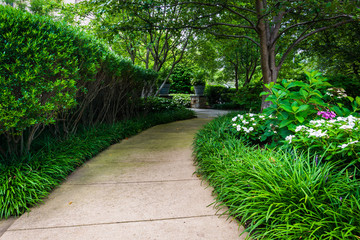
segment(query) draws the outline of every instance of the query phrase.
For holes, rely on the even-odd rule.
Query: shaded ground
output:
[[[236,221],[230,221],[224,216],[218,217],[224,210],[217,211],[210,204],[214,201],[210,189],[194,175],[195,167],[193,163],[191,146],[194,135],[198,129],[216,115],[225,113],[221,111],[198,110],[199,118],[156,126],[137,135],[112,146],[89,161],[76,171],[41,204],[19,218],[0,221],[0,240],[18,239],[26,239],[139,239],[217,239],[221,240],[240,239],[239,235],[243,229],[239,229]]]

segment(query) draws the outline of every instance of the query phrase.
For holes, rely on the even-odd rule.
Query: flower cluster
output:
[[[305,150],[310,149],[319,152],[324,152],[328,159],[332,158],[343,159],[343,160],[348,159],[351,161],[353,159],[357,159],[360,151],[360,131],[359,127],[360,119],[351,115],[347,117],[339,117],[327,120],[323,119],[309,121],[309,124],[297,126],[293,135],[286,136],[286,141],[294,146]]]
[[[244,131],[245,133],[249,133],[253,131],[254,131],[254,127],[256,127],[259,123],[258,119],[265,120],[265,116],[263,115],[259,115],[251,113],[246,114],[242,115],[239,114],[233,118],[232,119],[233,122],[239,122],[232,125],[235,126],[237,131]],[[256,118],[257,120],[254,119]]]
[[[259,140],[262,134],[264,133],[266,126],[265,122],[269,119],[274,118],[273,116],[268,116],[264,114],[258,114],[248,113],[243,115],[239,114],[232,118],[233,128],[234,126],[236,130],[238,135],[243,135],[247,138],[253,140]],[[271,131],[276,134],[276,126],[272,126],[270,131]]]
[[[328,95],[332,97],[337,96],[335,97],[339,99],[347,97],[347,95],[344,89],[342,88],[330,88],[326,90],[328,90],[325,95]]]
[[[336,117],[336,114],[332,111],[327,110],[326,112],[324,111],[320,111],[316,114],[320,116],[321,116],[326,119],[332,119]]]

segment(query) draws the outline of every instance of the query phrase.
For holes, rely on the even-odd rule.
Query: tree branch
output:
[[[288,55],[293,49],[296,45],[305,39],[317,33],[331,28],[335,28],[342,25],[348,23],[356,21],[352,19],[348,19],[350,20],[343,21],[333,25],[320,28],[313,31],[307,34],[301,36],[296,40],[293,43],[286,51],[283,55],[277,67],[278,68],[280,68],[284,62],[285,59]]]
[[[219,34],[215,32],[209,32],[212,34],[216,36],[222,37],[233,38],[243,38],[247,39],[251,41],[255,44],[260,47],[260,43],[257,42],[252,38],[248,36],[242,35],[233,35],[223,34]]]
[[[285,33],[291,29],[296,27],[299,26],[315,23],[321,22],[324,21],[328,21],[340,18],[348,18],[351,16],[345,15],[339,15],[334,17],[323,19],[315,20],[317,16],[312,20],[311,21],[303,22],[295,24],[292,25],[286,28],[282,31],[279,34],[274,40],[273,42],[275,43],[281,36],[281,35]]]

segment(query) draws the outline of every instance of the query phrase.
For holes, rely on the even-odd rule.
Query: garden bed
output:
[[[238,219],[254,239],[358,239],[360,235],[360,184],[356,170],[350,171],[346,168],[339,170],[336,164],[306,152],[300,152],[289,149],[279,149],[259,148],[255,145],[250,145],[248,139],[233,134],[232,119],[238,114],[233,113],[229,115],[217,118],[207,125],[197,134],[194,147],[198,173],[214,187],[216,195],[216,204],[221,205],[226,205],[230,215]]]

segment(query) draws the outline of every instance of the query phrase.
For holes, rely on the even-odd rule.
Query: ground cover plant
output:
[[[356,170],[350,171],[345,168],[339,171],[335,162],[326,161],[320,157],[306,152],[271,150],[250,145],[246,138],[240,138],[232,133],[230,124],[237,113],[214,120],[197,134],[194,144],[194,148],[199,174],[213,186],[217,197],[216,201],[217,205],[227,205],[231,216],[235,217],[243,224],[254,239],[358,239],[360,232],[360,189],[360,183]]]
[[[230,215],[237,217],[254,239],[358,239],[360,235],[360,221],[359,217],[360,205],[359,143],[358,114],[359,98],[348,97],[342,89],[333,88],[318,72],[307,72],[307,82],[285,81],[268,87],[272,93],[268,98],[272,103],[271,107],[262,113],[233,113],[215,120],[198,133],[194,143],[194,149],[198,171],[214,188],[217,195],[216,204],[228,206]],[[349,103],[350,109],[345,107],[344,99]]]
[[[77,133],[69,136],[66,140],[42,142],[43,146],[40,150],[29,155],[14,159],[0,159],[0,218],[7,218],[10,216],[17,216],[27,211],[30,207],[39,203],[50,193],[52,189],[61,183],[67,176],[84,162],[112,144],[138,133],[152,126],[178,120],[188,119],[194,117],[194,112],[183,108],[160,111],[157,113],[151,113],[146,116],[140,117],[125,121],[121,121],[114,124],[102,124],[95,127],[85,128]]]
[[[191,99],[190,94],[171,94],[169,95],[173,97],[172,98],[176,103],[185,107],[190,108],[191,106]]]

